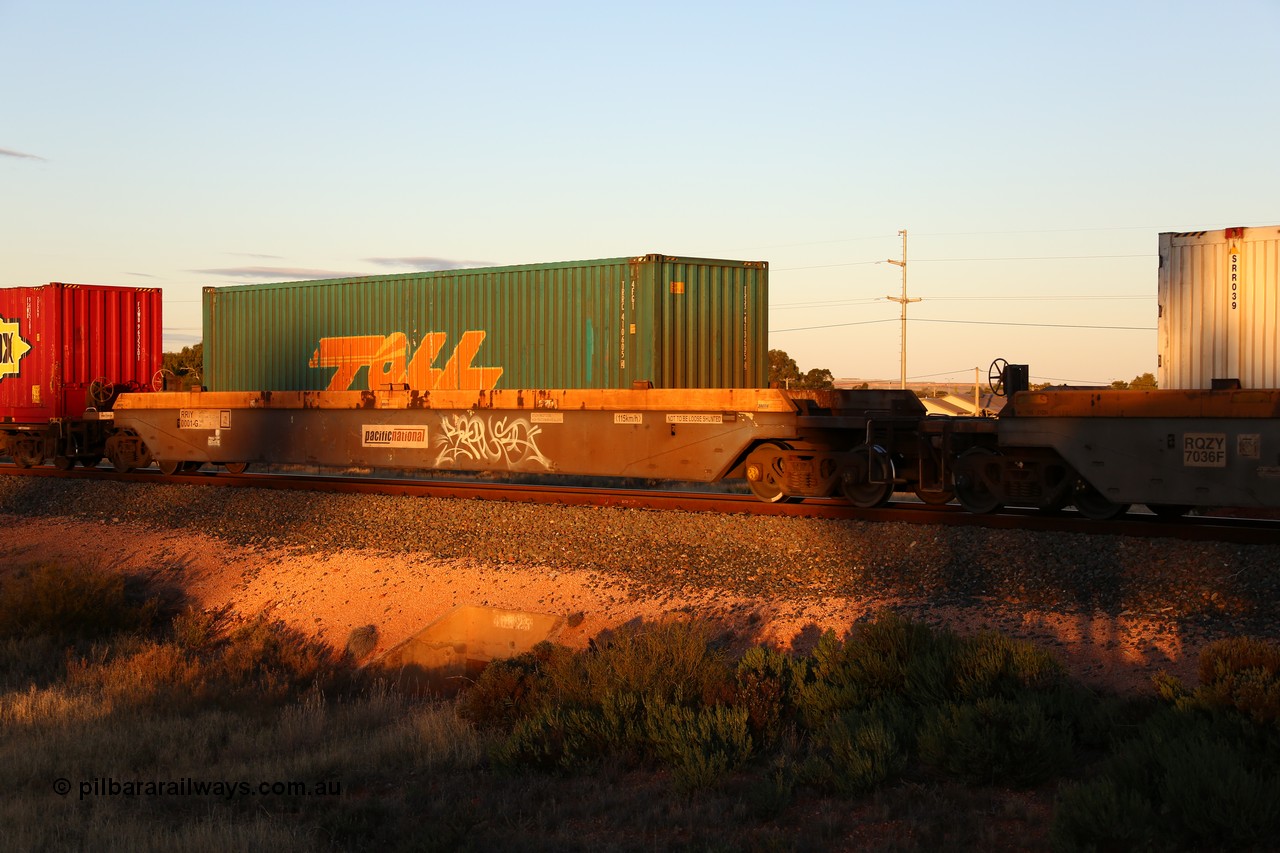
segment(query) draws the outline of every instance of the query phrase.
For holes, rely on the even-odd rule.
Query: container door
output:
[[[0,417],[19,423],[47,423],[50,418],[58,417],[56,387],[58,372],[58,357],[57,324],[48,321],[56,306],[56,299],[51,299],[52,287],[18,288],[0,291]]]

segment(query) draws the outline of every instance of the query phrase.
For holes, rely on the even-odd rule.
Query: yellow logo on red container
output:
[[[18,375],[20,359],[30,350],[30,346],[19,334],[18,322],[0,319],[0,380],[9,375]]]

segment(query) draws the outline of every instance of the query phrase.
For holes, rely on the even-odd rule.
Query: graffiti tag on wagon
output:
[[[17,321],[6,321],[0,317],[0,378],[9,375],[18,375],[20,359],[30,350],[30,345],[20,337]]]
[[[435,442],[440,449],[435,464],[439,466],[470,462],[508,466],[536,464],[547,470],[552,470],[552,462],[540,450],[537,440],[542,428],[523,418],[497,418],[464,413],[444,416]]]
[[[400,332],[384,335],[343,336],[321,338],[308,363],[311,368],[335,368],[325,391],[365,390],[381,390],[390,387],[407,387],[414,390],[492,390],[504,372],[502,367],[476,366],[474,361],[486,336],[483,330],[469,330],[461,335],[442,367],[433,366],[446,350],[448,333],[433,332],[426,334],[410,358],[407,334]],[[367,369],[364,387],[355,386],[358,376]]]

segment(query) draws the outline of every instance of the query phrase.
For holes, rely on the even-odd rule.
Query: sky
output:
[[[1158,233],[1280,224],[1280,0],[1211,4],[1180,2],[649,2],[177,2],[0,0],[0,288],[60,281],[164,288],[166,348],[198,342],[202,287],[360,274],[660,254],[765,261],[770,263],[770,346],[843,379],[897,379],[901,368],[900,265],[906,233],[908,313],[906,374],[911,381],[970,381],[996,358],[1030,365],[1033,381],[1106,383],[1156,371]]]

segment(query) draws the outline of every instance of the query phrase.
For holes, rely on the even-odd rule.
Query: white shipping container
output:
[[[1159,234],[1158,329],[1158,386],[1163,389],[1210,389],[1215,380],[1238,380],[1243,389],[1280,389],[1280,226],[1231,228],[1199,232]]]

